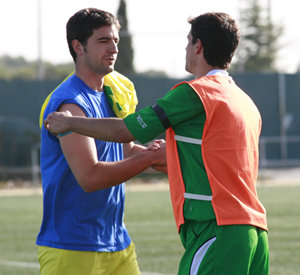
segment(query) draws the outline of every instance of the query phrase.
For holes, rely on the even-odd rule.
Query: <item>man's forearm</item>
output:
[[[127,143],[134,140],[134,138],[129,131],[126,126],[122,119],[116,118],[108,118],[98,119],[92,118],[72,117],[68,117],[68,122],[70,131],[73,131],[83,135],[89,136],[98,139],[108,141],[118,142],[123,143]]]
[[[50,114],[44,122],[45,126],[51,133],[56,134],[63,134],[67,132],[71,131],[98,139],[115,142],[126,143],[135,140],[127,128],[123,120],[118,118],[102,118],[104,119],[89,118],[78,116],[71,116],[70,112],[55,112]]]
[[[133,155],[128,158],[121,161],[115,162],[98,162],[92,171],[88,173],[88,175],[79,183],[85,191],[90,192],[107,188],[111,187],[126,181],[137,175],[156,163],[159,165],[165,163],[165,159],[161,157],[162,153],[158,152],[148,151],[144,151]]]

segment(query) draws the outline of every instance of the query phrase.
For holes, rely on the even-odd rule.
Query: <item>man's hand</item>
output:
[[[158,160],[156,164],[151,166],[154,169],[160,172],[166,173],[167,175],[167,169],[166,150],[166,144],[164,140],[162,139],[158,140],[156,140],[149,144],[146,150],[158,152],[157,153]]]
[[[161,139],[157,140],[155,140],[152,142],[148,144],[147,149],[147,150],[154,151],[158,150],[162,148],[165,150],[165,146],[166,146],[165,140]]]
[[[51,133],[56,135],[59,134],[63,134],[69,131],[70,131],[70,129],[68,123],[68,118],[72,117],[72,114],[68,111],[64,112],[54,112],[48,115],[48,116],[44,122],[44,124],[45,128],[49,130]]]

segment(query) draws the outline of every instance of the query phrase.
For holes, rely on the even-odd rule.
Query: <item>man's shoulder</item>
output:
[[[69,94],[75,93],[79,91],[79,86],[74,75],[70,75],[62,81],[53,91],[53,96],[59,96],[59,95],[63,96]]]
[[[49,111],[56,111],[58,107],[62,104],[71,103],[80,104],[78,105],[85,104],[86,100],[81,86],[73,75],[70,76],[63,81],[49,94],[48,98],[45,103],[47,104],[47,109],[49,109]]]

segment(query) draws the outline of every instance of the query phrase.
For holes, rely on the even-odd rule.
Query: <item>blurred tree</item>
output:
[[[241,39],[236,56],[236,63],[233,64],[232,69],[234,71],[242,72],[246,71],[265,72],[273,72],[277,71],[275,63],[278,52],[280,48],[279,39],[284,30],[283,25],[273,23],[271,19],[271,13],[270,0],[268,2],[269,5],[267,9],[261,5],[259,0],[249,0],[241,2],[245,4],[240,10],[240,19]]]
[[[133,74],[135,71],[133,63],[134,53],[132,45],[132,39],[131,35],[128,30],[128,22],[126,12],[126,4],[125,0],[120,0],[120,2],[117,14],[119,20],[122,27],[120,33],[120,42],[118,48],[119,48],[119,52],[117,61],[115,67],[116,70],[121,73],[126,75],[131,74]]]
[[[45,79],[50,80],[58,80],[63,79],[75,70],[74,63],[72,62],[68,63],[56,64],[55,65],[48,62],[47,61],[44,65],[45,73]]]
[[[5,56],[0,56],[0,79],[10,80],[17,79],[32,80],[36,80],[36,68],[37,66],[36,61],[28,61],[23,57],[11,57],[7,55],[3,55]],[[45,74],[45,79],[52,80],[59,80],[64,78],[70,73],[74,70],[74,63],[67,63],[54,65],[49,62],[44,62]]]
[[[35,79],[35,73],[36,75],[34,64],[27,61],[22,57],[18,57],[14,58],[7,55],[3,55],[5,56],[0,57],[0,78],[3,79],[9,80],[19,77],[17,78],[24,79]]]

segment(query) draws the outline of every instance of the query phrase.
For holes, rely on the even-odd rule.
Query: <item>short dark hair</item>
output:
[[[198,39],[202,42],[205,60],[210,66],[226,69],[228,68],[230,64],[235,51],[239,43],[240,38],[239,29],[235,22],[228,14],[224,13],[215,13],[206,13],[199,16],[195,18],[190,19],[189,22],[191,26],[192,43],[196,43],[197,39]]]
[[[72,44],[72,40],[77,39],[82,45],[86,45],[88,38],[93,34],[93,30],[97,29],[104,26],[108,26],[115,25],[119,31],[121,27],[118,20],[115,16],[108,12],[99,9],[93,8],[87,8],[79,11],[74,14],[69,20],[66,25],[67,39],[69,50],[74,62],[76,62],[77,55],[73,48]]]

